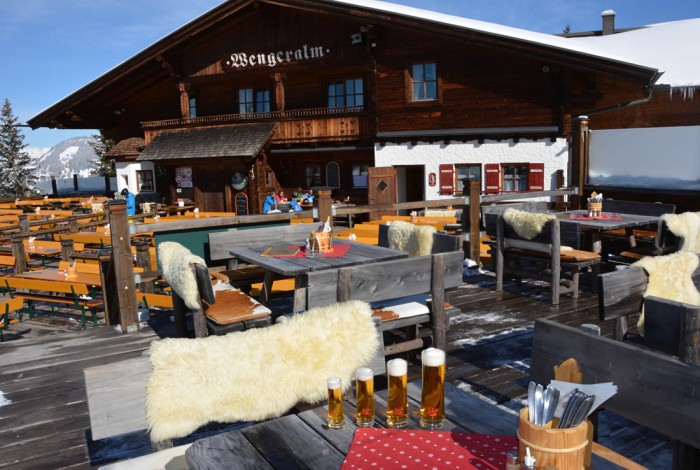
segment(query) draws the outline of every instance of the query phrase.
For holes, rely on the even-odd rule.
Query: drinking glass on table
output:
[[[328,399],[328,412],[327,423],[329,428],[338,429],[342,428],[344,425],[344,416],[342,394],[342,383],[340,377],[331,377],[327,379]]]
[[[445,373],[445,352],[436,348],[428,348],[421,353],[422,370],[422,391],[420,413],[420,427],[427,429],[442,429],[445,418],[444,387]]]
[[[375,418],[374,401],[374,374],[372,369],[364,367],[356,370],[356,396],[357,406],[356,423],[358,427],[373,427]]]
[[[408,422],[407,376],[407,362],[402,359],[394,359],[387,362],[388,390],[387,419],[387,426],[395,428],[402,428],[407,426]]]

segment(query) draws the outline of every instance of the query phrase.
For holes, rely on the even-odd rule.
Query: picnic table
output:
[[[53,281],[70,282],[84,284],[90,287],[93,286],[102,286],[102,280],[100,275],[96,274],[79,272],[75,273],[75,276],[68,276],[65,271],[54,268],[45,268],[43,269],[14,274],[15,277]]]
[[[231,431],[196,440],[185,452],[186,463],[193,470],[213,468],[255,468],[278,469],[298,468],[339,470],[349,453],[352,457],[351,445],[357,433],[365,433],[354,424],[355,402],[347,399],[344,403],[345,424],[342,429],[331,429],[326,425],[327,407],[323,404],[309,410],[258,423]],[[436,440],[440,434],[455,438],[453,433],[474,433],[470,437],[496,443],[507,447],[516,441],[517,415],[445,383],[446,421],[442,432],[415,432],[419,427],[417,412],[420,404],[421,390],[420,380],[409,383],[409,423],[406,430],[392,430],[398,436],[420,440],[425,436]],[[386,389],[375,394],[376,428],[386,428]],[[611,461],[596,454],[597,446],[593,445],[592,468],[601,469],[617,469],[622,468]],[[505,468],[505,455],[494,455],[494,461],[481,460],[481,467],[474,466],[465,468]],[[623,465],[634,464],[613,452],[605,454]],[[370,466],[374,450],[366,453]],[[439,455],[445,459],[449,455]]]
[[[305,311],[307,306],[307,274],[312,271],[326,270],[331,269],[403,258],[407,257],[408,253],[383,247],[343,240],[333,239],[333,246],[340,246],[339,250],[344,250],[342,256],[329,256],[317,252],[313,258],[303,256],[297,257],[285,257],[261,256],[269,248],[294,246],[302,248],[306,244],[300,240],[289,240],[272,244],[259,245],[243,247],[235,247],[229,251],[232,256],[248,263],[257,265],[265,270],[262,292],[260,302],[266,304],[272,289],[272,283],[277,278],[295,278],[294,297],[294,312]]]
[[[75,242],[91,245],[107,246],[111,244],[111,237],[110,233],[90,231],[80,231],[82,232],[70,233],[60,233],[55,235],[56,240],[67,239],[71,239]]]

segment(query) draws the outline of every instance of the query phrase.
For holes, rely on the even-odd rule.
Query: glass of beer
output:
[[[439,349],[433,348],[428,348],[421,353],[422,368],[422,391],[420,413],[420,427],[427,429],[442,429],[445,418],[444,393],[445,367],[445,352]]]
[[[372,368],[359,368],[356,372],[356,394],[357,406],[356,423],[358,427],[373,427],[375,418],[374,401],[374,376]]]
[[[394,359],[387,362],[388,388],[387,421],[388,426],[394,428],[402,428],[407,426],[408,422],[407,376],[407,362],[402,359]]]
[[[344,417],[342,393],[342,385],[341,378],[337,377],[331,377],[327,379],[328,399],[328,412],[327,423],[329,428],[338,429],[343,427],[344,423]]]

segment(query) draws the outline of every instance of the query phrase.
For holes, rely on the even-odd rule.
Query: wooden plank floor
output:
[[[151,452],[147,436],[141,433],[96,442],[91,440],[83,372],[84,368],[111,363],[140,356],[156,338],[173,335],[174,327],[164,313],[151,322],[152,326],[134,334],[120,334],[110,327],[89,328],[85,331],[77,331],[75,320],[66,321],[60,314],[51,316],[47,313],[16,325],[5,333],[5,340],[0,346],[0,403],[9,402],[0,407],[0,469],[87,469]],[[591,292],[583,292],[579,300],[564,296],[559,306],[550,305],[546,287],[539,284],[506,283],[506,292],[496,293],[493,276],[469,277],[463,285],[448,295],[447,300],[461,310],[461,314],[452,317],[449,334],[448,381],[466,391],[472,392],[512,410],[520,409],[527,387],[532,326],[535,318],[549,318],[575,327],[583,323],[597,323],[597,299]],[[667,468],[668,446],[664,439],[645,430],[614,419],[607,425],[601,412],[601,442],[650,468]],[[420,369],[413,363],[410,369],[411,379],[420,377]],[[602,325],[604,334],[610,334],[610,325]],[[221,431],[215,425],[203,433]],[[174,445],[190,442],[182,439]]]

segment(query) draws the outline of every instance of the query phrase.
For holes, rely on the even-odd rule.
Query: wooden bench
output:
[[[700,445],[700,401],[697,397],[697,392],[700,388],[700,367],[683,362],[677,359],[639,346],[602,337],[544,319],[535,321],[530,374],[534,380],[546,385],[554,376],[554,367],[569,358],[574,358],[580,365],[584,383],[595,383],[612,382],[618,386],[618,393],[602,405],[605,409],[658,432],[684,444],[678,447],[674,457],[674,469],[698,468],[698,449]]]
[[[464,254],[460,250],[432,255],[409,258],[309,273],[308,277],[309,299],[308,308],[327,305],[338,301],[363,300],[374,305],[376,314],[382,318],[381,331],[403,330],[403,341],[392,344],[387,340],[384,350],[385,355],[397,354],[424,347],[422,336],[432,333],[434,346],[444,350],[447,346],[446,333],[448,326],[448,315],[446,311],[453,308],[444,302],[446,289],[452,289],[462,284]],[[430,294],[430,305],[424,303],[425,294]]]
[[[487,214],[486,234],[495,239],[495,245],[492,250],[492,265],[496,273],[496,291],[502,291],[504,280],[507,275],[512,276],[519,280],[524,277],[547,281],[551,287],[551,300],[554,305],[559,304],[560,294],[569,292],[573,298],[578,298],[580,273],[601,262],[601,257],[595,253],[578,249],[581,237],[578,224],[552,219],[545,224],[538,235],[529,240],[522,237],[505,221],[502,213],[497,214]]]
[[[91,310],[93,326],[98,326],[97,307],[105,306],[103,300],[88,298],[89,290],[88,285],[64,281],[50,281],[20,278],[8,276],[0,277],[0,289],[4,289],[13,298],[20,298],[27,301],[30,317],[34,315],[34,302],[38,301],[49,303],[53,312],[55,304],[70,305],[80,308],[81,314],[79,329],[86,329],[87,319],[87,310]]]
[[[440,253],[444,253],[462,250],[462,237],[455,235],[436,232],[433,236],[433,243],[431,251],[432,254]],[[379,225],[378,245],[384,247],[390,247],[389,238],[389,225]]]
[[[636,339],[649,347],[684,358],[691,362],[700,362],[700,307],[652,296],[644,297],[648,282],[648,276],[644,269],[634,266],[598,275],[598,289],[599,317],[601,321],[614,321],[613,330],[613,337],[618,340],[628,339],[628,324],[631,318],[639,315],[644,307],[645,323],[645,337]],[[691,276],[696,287],[700,287],[700,267]]]
[[[317,228],[317,224],[308,224],[300,223],[300,224],[242,229],[234,229],[224,232],[209,233],[209,259],[213,265],[227,262],[227,270],[222,273],[228,277],[232,286],[249,290],[251,284],[263,281],[265,271],[257,266],[243,264],[239,265],[238,260],[232,257],[230,250],[235,247],[264,244],[268,243],[272,244],[287,240],[303,240],[309,238],[309,233]]]
[[[9,327],[9,326],[20,322],[22,318],[10,318],[10,312],[21,312],[23,305],[23,299],[18,297],[13,298],[3,297],[0,300],[0,341],[4,341],[3,331]]]
[[[0,255],[0,269],[3,274],[9,274],[10,270],[14,270],[15,266],[16,260],[15,256],[9,255]]]

